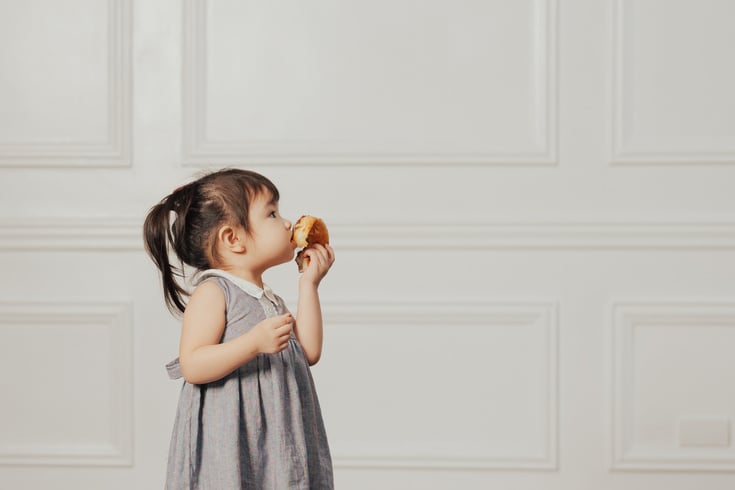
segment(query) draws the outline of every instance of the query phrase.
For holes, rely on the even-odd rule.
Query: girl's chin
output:
[[[285,263],[293,260],[295,256],[295,250],[293,249],[291,249],[286,253],[284,255],[283,263]]]

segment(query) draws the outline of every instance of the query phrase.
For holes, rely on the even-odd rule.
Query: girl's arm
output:
[[[217,284],[208,281],[196,288],[187,305],[184,314],[179,354],[179,361],[182,374],[186,381],[193,384],[202,384],[218,380],[229,374],[243,364],[254,358],[257,354],[279,352],[287,347],[294,320],[290,314],[269,318],[260,323],[247,333],[224,343],[220,343],[226,323],[224,293]]]
[[[318,291],[319,284],[331,267],[335,259],[333,250],[330,246],[315,245],[307,249],[304,253],[309,259],[309,264],[299,280],[299,293],[296,325],[294,329],[297,338],[305,354],[307,362],[311,365],[317,364],[321,356],[323,337],[323,326],[321,309]]]

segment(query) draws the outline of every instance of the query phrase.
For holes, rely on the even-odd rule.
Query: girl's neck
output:
[[[218,268],[231,274],[247,281],[257,286],[262,289],[264,286],[262,278],[262,272],[254,271],[246,268],[230,267],[222,266]]]

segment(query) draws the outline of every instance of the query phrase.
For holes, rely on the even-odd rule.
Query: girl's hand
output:
[[[328,245],[315,244],[304,249],[304,256],[309,259],[307,266],[300,279],[312,284],[317,287],[321,281],[328,272],[335,260],[334,250]]]
[[[294,319],[290,313],[265,319],[256,325],[250,332],[254,337],[256,348],[259,353],[271,354],[280,352],[287,348],[291,333],[293,329]]]

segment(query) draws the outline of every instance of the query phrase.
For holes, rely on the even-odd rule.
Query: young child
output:
[[[271,181],[256,172],[228,169],[212,173],[174,191],[151,209],[143,225],[146,250],[160,271],[167,305],[174,314],[184,313],[178,359],[166,365],[172,379],[184,377],[169,454],[166,489],[235,489],[333,489],[331,458],[319,404],[309,367],[319,361],[322,348],[322,319],[317,287],[334,262],[334,252],[330,246],[314,245],[305,249],[310,263],[299,279],[297,318],[290,315],[283,301],[263,283],[262,275],[268,268],[293,260],[295,245],[291,240],[292,224],[278,213],[279,192]],[[197,286],[186,303],[187,292],[175,279],[184,277],[184,263],[197,271]],[[169,249],[174,252],[179,262],[169,260]]]

